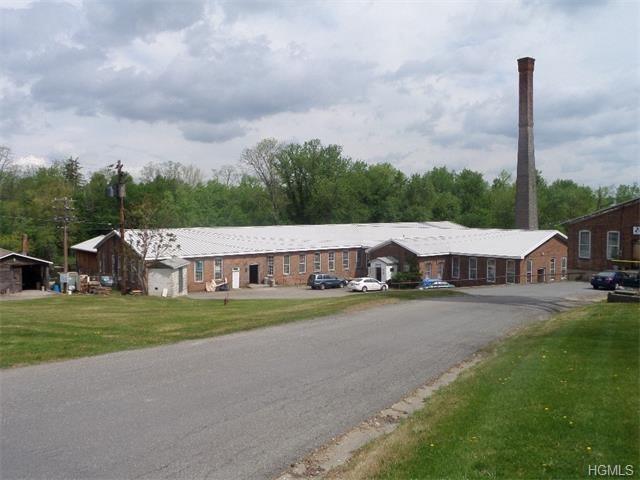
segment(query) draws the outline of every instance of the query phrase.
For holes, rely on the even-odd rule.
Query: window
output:
[[[457,280],[460,276],[460,258],[456,256],[452,258],[452,278]]]
[[[507,260],[506,265],[506,282],[509,283],[516,283],[515,262],[514,260]]]
[[[591,259],[591,232],[587,230],[583,230],[579,232],[579,243],[578,248],[579,254],[579,258],[586,259]]]
[[[356,253],[356,263],[358,268],[362,267],[363,265],[363,259],[364,261],[363,255],[361,250],[357,250]]]
[[[317,272],[321,270],[321,255],[319,252],[315,252],[317,253],[314,253],[314,271]]]
[[[469,273],[468,275],[470,280],[476,280],[477,278],[477,258],[473,257],[472,257],[470,258],[469,259]]]
[[[303,255],[299,255],[299,273],[302,274],[306,272],[306,255],[302,254]]]
[[[431,278],[432,274],[432,264],[431,262],[427,262],[425,265],[426,274],[426,278]]]
[[[273,276],[275,272],[274,265],[274,256],[272,255],[268,255],[267,258],[267,275],[272,276]]]
[[[283,274],[285,275],[289,275],[290,273],[290,255],[284,255],[283,258]]]
[[[437,264],[438,273],[438,277],[439,279],[443,279],[444,270],[445,266],[445,262],[443,261],[438,261]]]
[[[496,281],[496,260],[494,259],[487,259],[487,283],[495,283]]]
[[[222,258],[217,256],[214,260],[214,279],[217,280],[222,280],[223,276],[223,268]]]
[[[335,271],[335,252],[329,252],[328,255],[328,270],[331,271]]]
[[[561,260],[561,277],[562,279],[566,279],[567,277],[567,257],[562,257]]]
[[[349,253],[350,252],[346,250],[342,252],[342,263],[343,271],[348,272],[350,267]]]
[[[204,274],[204,261],[202,260],[196,260],[195,263],[194,274],[194,278],[195,282],[203,282]]]
[[[556,270],[556,259],[557,258],[553,257],[550,259],[549,272],[551,278],[555,278]]]
[[[527,260],[526,275],[526,283],[532,283],[533,262],[532,260]]]
[[[607,250],[606,255],[607,253],[606,259],[617,259],[620,255],[620,235],[619,231],[608,231],[607,234]]]

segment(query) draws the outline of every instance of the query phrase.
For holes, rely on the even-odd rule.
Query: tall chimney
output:
[[[518,59],[519,85],[519,127],[518,146],[516,192],[516,227],[519,229],[538,230],[538,219],[536,185],[536,175],[534,149],[533,122],[533,75],[535,59],[528,57]]]
[[[21,250],[22,255],[28,255],[29,249],[28,240],[28,236],[27,234],[23,234],[22,237],[22,252]]]

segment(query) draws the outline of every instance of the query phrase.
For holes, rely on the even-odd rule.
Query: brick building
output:
[[[450,222],[426,222],[420,223],[345,224],[335,225],[293,225],[254,227],[186,228],[161,230],[175,235],[175,243],[159,252],[150,244],[146,256],[147,263],[169,258],[180,258],[189,262],[186,268],[187,292],[205,291],[211,283],[227,283],[232,289],[260,283],[273,283],[277,285],[304,285],[312,272],[327,272],[348,278],[376,274],[368,268],[380,257],[397,258],[399,269],[418,268],[423,276],[439,276],[460,285],[474,285],[490,283],[533,282],[560,279],[566,262],[566,237],[557,231],[496,230],[467,228]],[[97,268],[100,274],[119,277],[119,233],[115,232],[75,245],[71,249],[84,248],[81,255],[77,255],[78,270],[82,272]],[[134,283],[142,254],[138,246],[142,231],[126,230],[125,237],[127,241],[129,281]]]
[[[574,278],[587,277],[599,271],[616,268],[638,268],[640,264],[640,197],[639,197],[566,222],[568,237],[568,266],[569,274]]]

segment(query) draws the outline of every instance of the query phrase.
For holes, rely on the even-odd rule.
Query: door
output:
[[[254,264],[249,266],[249,283],[254,284],[258,284],[259,282],[259,266],[258,264]]]
[[[238,267],[234,267],[232,271],[232,283],[231,288],[236,289],[240,288],[240,271]]]
[[[546,281],[545,278],[545,268],[539,268],[537,271],[537,282],[539,283],[543,283]]]
[[[375,269],[375,277],[378,281],[382,281],[382,267],[378,265]]]

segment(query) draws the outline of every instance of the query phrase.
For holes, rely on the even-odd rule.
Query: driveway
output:
[[[588,289],[586,284],[568,283],[561,288],[555,285],[475,289],[469,297],[407,302],[369,310],[208,339],[44,365],[0,371],[1,437],[0,477],[4,479],[23,478],[220,478],[274,478],[300,457],[405,396],[416,387],[437,376],[513,328],[547,317],[551,311],[606,297],[606,293]]]

